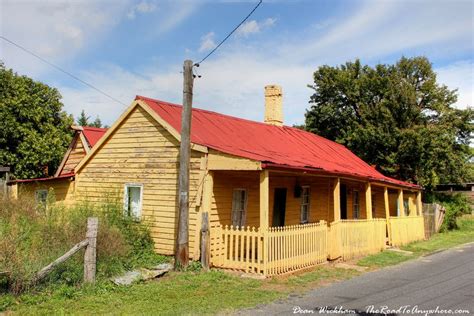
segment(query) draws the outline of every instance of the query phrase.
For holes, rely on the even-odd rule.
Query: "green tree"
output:
[[[457,182],[466,180],[469,176],[469,161],[472,156],[469,145],[473,128],[474,110],[469,107],[463,111],[452,106],[457,100],[457,92],[437,83],[436,76],[428,59],[424,57],[402,58],[395,65],[378,64],[374,67],[361,65],[360,61],[349,62],[339,67],[321,66],[314,74],[314,85],[309,86],[315,91],[310,100],[311,107],[306,113],[305,129],[345,145],[360,157],[386,175],[417,183],[429,189],[441,182]]]
[[[74,120],[62,110],[61,96],[57,90],[25,76],[21,76],[8,69],[0,61],[0,165],[6,165],[12,167],[13,175],[18,178],[30,178],[47,176],[44,171],[46,166],[51,174],[56,170],[71,140],[70,126]]]
[[[89,126],[100,128],[102,127],[102,123],[99,117],[97,116],[93,123]]]
[[[89,121],[90,117],[86,115],[86,114],[84,110],[82,110],[80,115],[78,119],[77,120],[77,124],[80,126],[89,126]]]
[[[84,126],[95,127],[99,128],[103,127],[102,123],[99,117],[97,116],[95,120],[93,122],[89,122],[90,116],[87,116],[84,110],[82,110],[80,115],[77,119],[77,124],[80,126]]]

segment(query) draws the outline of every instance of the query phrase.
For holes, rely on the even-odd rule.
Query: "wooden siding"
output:
[[[272,223],[274,194],[276,188],[287,188],[287,193],[286,206],[285,225],[296,225],[300,224],[300,219],[301,197],[297,198],[294,197],[294,190],[297,180],[299,185],[309,185],[311,192],[309,222],[314,223],[324,220],[328,222],[333,220],[333,203],[330,192],[332,192],[331,182],[329,178],[319,177],[298,177],[274,174],[270,173],[269,216],[269,227]],[[223,225],[231,225],[232,195],[233,189],[242,188],[248,191],[246,221],[245,226],[256,227],[260,227],[259,218],[259,171],[238,172],[226,171],[215,171],[211,213],[210,221],[212,226]]]
[[[63,178],[59,179],[54,179],[46,181],[31,182],[21,183],[18,184],[18,195],[23,196],[29,195],[35,197],[35,192],[38,190],[53,190],[55,195],[55,201],[64,203],[66,205],[71,205],[74,201],[74,181],[71,181],[70,178]]]
[[[373,218],[386,218],[385,208],[384,197],[384,188],[382,187],[376,186],[372,186],[372,199],[376,198],[374,203],[375,207],[375,217]]]
[[[62,169],[60,173],[60,175],[73,172],[78,163],[85,157],[86,153],[86,151],[80,137],[79,138],[79,133],[76,132],[76,134],[74,138],[74,143]],[[87,143],[86,146],[88,146]]]
[[[219,152],[215,150],[209,150],[208,161],[208,169],[211,170],[261,170],[261,162],[239,157],[234,156]]]
[[[355,182],[344,180],[340,184],[345,184],[347,189],[347,219],[355,219],[355,214],[353,205],[353,201],[354,191],[359,191],[359,219],[366,219],[365,202],[365,183],[361,182]]]
[[[155,249],[159,254],[172,255],[174,251],[175,239],[177,224],[177,202],[179,142],[164,128],[142,108],[137,107],[124,119],[118,127],[94,154],[94,155],[76,175],[76,187],[78,199],[85,199],[89,201],[103,202],[111,198],[122,204],[123,200],[124,187],[125,183],[143,183],[142,219],[151,226],[151,234],[155,244]],[[198,190],[203,172],[200,173],[202,153],[192,151],[190,169],[190,224],[189,237],[190,253],[194,254],[196,219],[198,210],[197,203]]]

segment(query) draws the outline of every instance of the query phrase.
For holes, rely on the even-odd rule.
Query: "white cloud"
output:
[[[152,2],[145,1],[141,1],[141,2],[133,6],[127,14],[128,19],[135,19],[136,15],[141,13],[142,14],[154,12],[157,8],[156,4]]]
[[[260,22],[255,21],[257,20],[252,20],[248,21],[241,25],[237,31],[237,34],[245,37],[250,35],[253,34],[261,32],[264,29],[271,27],[275,24],[276,20],[275,18],[268,18]]]
[[[243,41],[229,41],[214,55],[203,63],[198,71],[203,77],[195,80],[194,101],[195,106],[233,115],[261,121],[263,117],[263,87],[267,84],[278,84],[283,87],[285,124],[302,123],[312,90],[305,87],[312,82],[312,73],[318,65],[326,63],[336,65],[358,57],[365,63],[386,62],[387,58],[396,59],[402,54],[409,55],[415,49],[431,58],[432,54],[453,59],[454,54],[473,53],[470,5],[463,2],[447,3],[434,0],[429,3],[421,1],[413,2],[380,1],[367,3],[356,10],[346,10],[344,16],[328,17],[330,23],[326,23],[321,27],[314,25],[290,34],[282,32],[253,46]],[[114,65],[104,65],[88,69],[78,75],[97,87],[128,104],[139,94],[178,103],[182,101],[182,67],[180,63],[161,68],[150,65],[142,65],[143,71],[127,70]],[[105,123],[111,124],[125,108],[86,87],[72,88],[63,84],[59,89],[64,97],[66,109],[77,116],[82,108],[91,116],[99,115]],[[452,89],[459,88],[459,107],[472,103],[472,60],[436,69],[440,80]],[[183,9],[178,5],[169,20],[160,20],[156,29],[158,33],[172,30],[186,20],[195,8],[187,2],[181,2]],[[199,45],[205,50],[215,46],[213,32],[204,35]],[[69,32],[71,37],[78,36],[72,28]],[[256,22],[261,32],[261,26],[264,21]],[[269,28],[275,21],[266,23]],[[83,32],[83,39],[89,33]],[[166,10],[160,7],[160,13]],[[201,45],[208,40],[206,46]]]
[[[460,61],[455,63],[441,68],[435,69],[437,76],[438,82],[442,83],[446,85],[451,89],[458,89],[458,100],[455,105],[459,108],[465,108],[468,106],[474,107],[474,63],[471,61]]]
[[[215,34],[214,32],[210,32],[201,37],[201,41],[200,46],[198,50],[200,52],[204,52],[209,51],[215,48],[216,46],[216,44],[214,40]]]
[[[169,32],[178,26],[186,20],[190,16],[194,13],[198,5],[198,1],[176,1],[169,3],[169,7],[161,11],[166,11],[164,16],[160,18],[157,22],[156,28],[151,32],[150,36],[158,36],[165,33]]]
[[[109,0],[80,2],[76,1],[14,1],[2,0],[0,6],[0,26],[2,35],[49,60],[57,64],[72,59],[81,51],[92,48],[95,44],[115,26],[118,21],[117,17],[126,9],[127,0],[114,1],[112,6]],[[7,67],[12,68],[21,73],[26,73],[32,76],[37,75],[50,67],[7,43],[2,41],[0,45],[0,54]]]

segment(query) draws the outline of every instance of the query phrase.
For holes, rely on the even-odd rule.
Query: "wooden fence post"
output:
[[[96,249],[98,226],[98,217],[90,217],[87,221],[87,226],[86,239],[88,242],[85,252],[84,259],[84,282],[89,283],[94,283],[96,275]]]
[[[210,245],[209,230],[209,221],[208,212],[203,212],[202,215],[201,237],[201,264],[204,270],[207,271],[209,270],[210,248],[209,250]]]

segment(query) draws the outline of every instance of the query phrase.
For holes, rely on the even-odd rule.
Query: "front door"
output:
[[[347,219],[347,188],[345,184],[341,184],[340,187],[340,205],[341,215],[341,219]]]
[[[273,211],[272,226],[275,227],[284,226],[285,220],[286,205],[286,201],[287,189],[285,188],[276,188],[274,194],[274,202]]]

